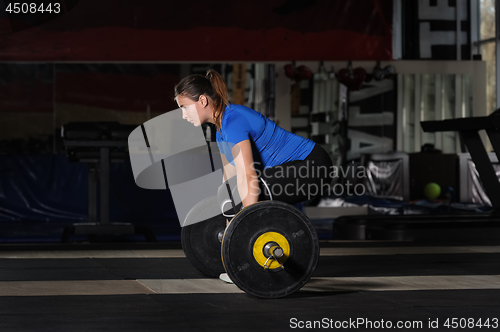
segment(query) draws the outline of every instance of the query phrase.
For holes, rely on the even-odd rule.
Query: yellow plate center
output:
[[[279,257],[279,262],[283,265],[289,256],[290,252],[290,247],[288,242],[284,236],[278,233],[274,232],[266,232],[257,238],[253,246],[253,255],[258,264],[263,267],[267,260],[267,268],[272,269],[279,268],[280,264],[274,259],[269,259],[265,257],[263,248],[266,244],[270,242],[274,242],[278,244],[283,250],[284,255],[280,259]]]

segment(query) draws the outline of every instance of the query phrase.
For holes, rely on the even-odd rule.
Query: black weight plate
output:
[[[225,231],[222,246],[223,261],[226,271],[233,282],[241,289],[247,293],[257,297],[266,298],[277,298],[286,296],[298,290],[306,284],[314,272],[319,258],[319,241],[315,230],[307,217],[301,211],[290,205],[279,201],[267,201],[254,204],[244,209],[235,216]],[[265,269],[254,258],[253,249],[256,239],[263,234],[269,232],[277,232],[287,240],[290,247],[290,253],[284,264],[284,269],[279,268]]]
[[[226,226],[226,218],[220,214],[209,219],[182,228],[181,233],[181,242],[185,255],[196,268],[203,273],[213,277],[219,277],[220,274],[225,272],[222,262],[221,255],[221,244],[218,238],[218,233],[223,232]],[[192,208],[185,219],[194,218],[194,220],[199,219],[199,215],[214,215],[218,212],[220,213],[220,208],[218,202],[217,197],[209,197],[196,205]]]

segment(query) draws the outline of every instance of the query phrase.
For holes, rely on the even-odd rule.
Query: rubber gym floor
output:
[[[302,328],[309,330],[443,330],[470,330],[481,331],[498,329],[500,314],[500,245],[496,243],[455,243],[421,244],[401,242],[355,242],[322,240],[321,245],[321,256],[313,277],[303,289],[285,298],[269,300],[255,298],[242,292],[234,285],[206,277],[196,270],[185,257],[179,243],[4,245],[0,246],[0,331],[272,331],[296,330]]]

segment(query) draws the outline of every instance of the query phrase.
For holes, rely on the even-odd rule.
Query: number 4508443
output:
[[[25,14],[32,13],[32,14],[39,13],[54,13],[56,14],[61,12],[61,7],[60,3],[50,3],[46,4],[42,3],[41,4],[33,3],[9,3],[5,10],[7,12],[13,14],[17,14],[21,13]]]

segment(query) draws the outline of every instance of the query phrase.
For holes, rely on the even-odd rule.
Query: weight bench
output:
[[[64,125],[61,133],[68,158],[72,162],[80,162],[88,164],[88,222],[74,224],[64,229],[61,240],[68,243],[72,235],[113,234],[141,234],[145,236],[146,240],[152,242],[156,241],[155,235],[148,227],[140,226],[135,226],[130,223],[118,223],[109,221],[109,186],[110,162],[123,162],[129,159],[127,135],[137,126],[133,125],[122,125],[117,122],[75,122]],[[99,195],[96,187],[99,186]]]

